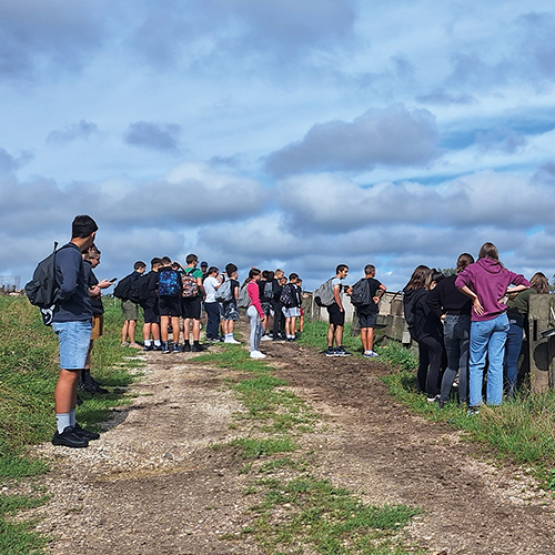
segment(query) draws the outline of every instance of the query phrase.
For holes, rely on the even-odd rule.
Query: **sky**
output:
[[[555,10],[548,0],[513,1],[351,0],[315,0],[268,2],[257,0],[121,0],[115,3],[107,0],[0,0],[0,276],[20,276],[22,285],[29,280],[35,265],[51,251],[54,242],[67,243],[75,214],[90,214],[99,224],[97,244],[103,254],[97,276],[109,279],[129,274],[135,261],[166,255],[183,263],[189,252],[222,269],[230,261],[240,266],[242,278],[251,266],[299,273],[309,291],[334,274],[338,263],[349,264],[353,283],[368,262],[377,266],[377,277],[391,290],[400,290],[418,264],[451,269],[462,251],[476,255],[484,241],[496,243],[505,266],[528,277],[541,270],[551,279],[555,268]]]

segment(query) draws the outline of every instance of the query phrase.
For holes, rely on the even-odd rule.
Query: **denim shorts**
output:
[[[60,368],[67,370],[80,370],[84,368],[89,348],[92,329],[92,321],[85,322],[61,322],[52,324],[52,328],[59,338]]]

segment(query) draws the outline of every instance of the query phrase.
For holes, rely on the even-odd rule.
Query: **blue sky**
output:
[[[551,277],[555,271],[555,194],[555,15],[551,1],[477,2],[316,0],[269,2],[246,0],[161,1],[53,0],[0,1],[0,275],[19,275],[25,283],[37,261],[48,253],[54,241],[66,242],[74,215],[87,212],[99,222],[98,245],[103,254],[100,277],[124,277],[135,260],[167,255],[182,262],[189,251],[220,267],[232,260],[244,269],[251,265],[299,272],[309,289],[331,275],[337,263],[349,263],[354,279],[368,261],[377,265],[379,278],[393,290],[402,287],[418,263],[451,268],[460,252],[476,253],[484,240],[496,243],[507,266],[528,276],[539,270]]]

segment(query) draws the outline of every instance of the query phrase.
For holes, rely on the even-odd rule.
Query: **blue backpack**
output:
[[[172,269],[165,269],[160,272],[160,275],[158,285],[158,290],[159,296],[168,297],[180,297],[181,293],[181,278],[178,272]]]

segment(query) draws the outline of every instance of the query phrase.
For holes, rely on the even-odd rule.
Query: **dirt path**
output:
[[[257,554],[262,552],[248,538],[237,543],[220,539],[222,534],[235,533],[250,522],[248,510],[254,499],[243,494],[250,478],[238,472],[240,462],[209,448],[210,444],[228,441],[237,435],[230,427],[233,413],[241,409],[223,382],[233,376],[227,371],[191,364],[189,355],[149,355],[145,376],[134,388],[139,395],[133,405],[119,413],[111,428],[85,450],[72,450],[43,445],[37,449],[43,456],[55,457],[54,470],[45,479],[45,486],[54,494],[50,504],[36,511],[44,517],[38,528],[59,538],[49,546],[54,555],[82,554],[151,555]],[[407,530],[408,538],[431,554],[460,555],[554,555],[554,501],[537,488],[521,469],[489,463],[487,452],[460,441],[457,433],[414,416],[390,398],[379,378],[384,369],[379,363],[351,357],[347,359],[328,358],[296,344],[264,344],[270,358],[297,394],[309,402],[327,424],[324,431],[304,436],[305,447],[313,447],[321,464],[315,471],[338,486],[347,486],[372,503],[404,503],[424,509]]]

